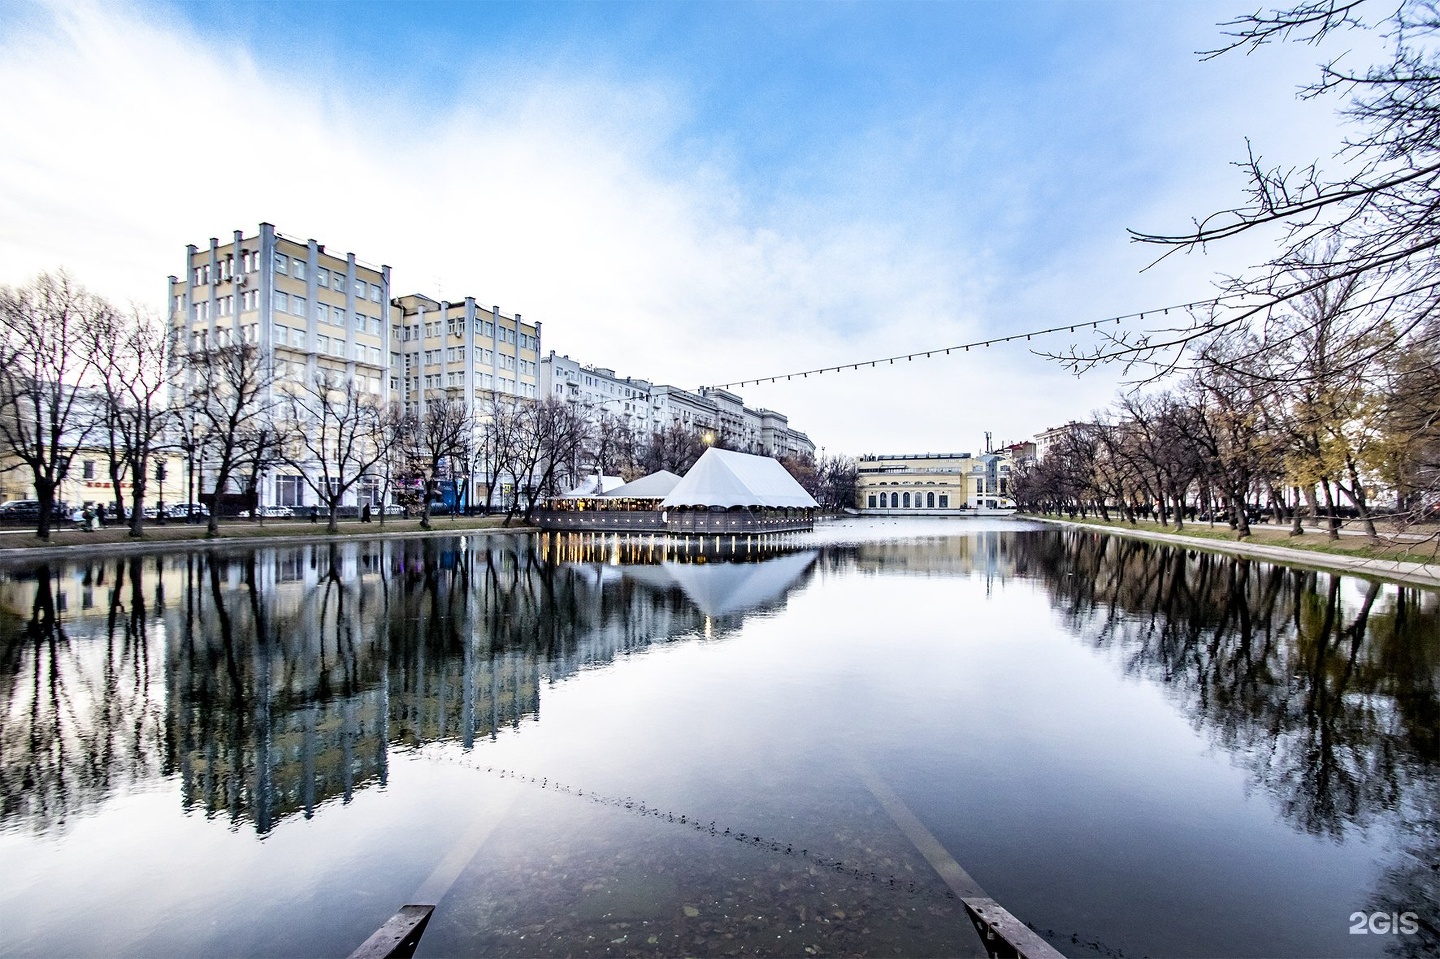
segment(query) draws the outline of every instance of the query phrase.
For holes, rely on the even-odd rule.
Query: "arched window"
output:
[[[895,492],[892,492],[890,498],[890,506],[893,508],[899,508],[899,494]]]
[[[908,491],[903,494],[903,504],[906,508],[910,507],[911,503],[911,496]]]
[[[926,499],[926,504],[927,508],[934,508],[935,504],[935,494],[932,492],[927,492]]]

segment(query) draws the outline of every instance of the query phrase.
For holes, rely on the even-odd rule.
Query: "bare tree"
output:
[[[689,470],[704,452],[707,447],[701,434],[677,422],[673,422],[662,429],[652,431],[640,445],[637,458],[642,473],[650,473],[666,470],[682,475]]]
[[[187,440],[203,449],[214,469],[213,502],[208,522],[208,535],[218,535],[218,523],[225,491],[245,454],[247,439],[270,427],[274,410],[270,400],[274,377],[260,352],[253,344],[236,343],[191,351],[183,357],[189,378],[190,409],[194,419],[183,428],[194,432]]]
[[[486,476],[486,512],[493,510],[496,490],[501,484],[504,476],[509,475],[513,478],[518,475],[521,444],[521,404],[515,398],[496,393],[491,395],[484,407],[479,426],[479,441],[477,452],[481,467]],[[504,504],[510,514],[510,504]]]
[[[421,527],[431,529],[431,501],[438,491],[442,467],[458,459],[468,458],[475,428],[474,418],[465,401],[457,397],[436,396],[425,401],[421,415],[406,415],[400,425],[399,434],[407,474],[418,478],[422,487],[422,510]]]
[[[25,287],[0,287],[0,460],[13,458],[12,467],[28,469],[40,506],[36,536],[49,539],[57,490],[68,473],[75,455],[103,422],[100,399],[94,388],[95,354],[87,348],[93,327],[113,321],[114,310],[109,304],[85,291],[65,273],[42,274]]]
[[[543,492],[553,487],[553,478],[558,467],[575,461],[590,435],[588,422],[572,404],[553,397],[548,397],[540,401],[520,405],[516,410],[515,451],[510,474],[517,494],[507,513],[506,524],[510,523],[519,508],[521,490],[525,493],[524,523],[531,522],[534,510]]]
[[[154,455],[163,450],[174,412],[166,401],[166,389],[175,359],[175,334],[155,315],[134,307],[126,318],[115,317],[95,327],[91,342],[105,399],[105,426],[111,457],[111,476],[119,506],[122,497],[120,479],[126,473],[131,481],[129,516],[130,536],[143,536],[144,502]]]
[[[371,395],[359,389],[354,378],[320,366],[307,381],[286,391],[286,421],[283,427],[284,439],[281,446],[283,460],[296,469],[328,512],[327,532],[338,532],[338,509],[344,497],[385,455],[384,420],[380,406]]]

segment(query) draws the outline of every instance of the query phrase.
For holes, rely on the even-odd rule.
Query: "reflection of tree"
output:
[[[539,552],[528,537],[494,536],[467,540],[404,540],[188,554],[147,565],[137,558],[105,566],[46,568],[0,580],[0,610],[24,610],[5,614],[0,676],[6,687],[0,782],[4,821],[51,829],[81,808],[93,808],[129,783],[175,773],[185,808],[266,833],[290,816],[309,816],[328,801],[348,801],[357,789],[386,780],[388,745],[450,740],[468,745],[539,714],[541,686],[659,643],[718,633],[741,623],[744,613],[707,617],[653,558],[649,566],[615,566],[612,551],[576,551],[562,564]],[[165,632],[163,671],[150,658],[149,633],[159,621]],[[735,571],[726,564],[697,553],[689,570]],[[67,608],[67,585],[80,596],[79,609]],[[745,563],[746,582],[764,567]]]
[[[78,616],[68,617],[59,612],[70,599],[68,585],[52,568],[40,566],[11,577],[2,584],[8,596],[28,595],[30,615],[16,631],[7,628],[0,642],[5,689],[0,717],[0,823],[23,822],[36,831],[63,830],[74,815],[91,811],[109,795],[169,771],[162,711],[151,663],[140,559],[79,567],[77,584],[90,603]],[[109,590],[103,612],[92,604],[96,589]]]
[[[1341,839],[1347,829],[1380,823],[1409,837],[1398,868],[1381,884],[1375,908],[1435,910],[1440,897],[1434,826],[1440,799],[1440,647],[1440,596],[1434,593],[1085,532],[1043,533],[1021,539],[1032,569],[1042,578],[1070,626],[1097,646],[1116,651],[1127,670],[1163,684],[1180,704],[1274,799],[1286,819],[1305,832]]]

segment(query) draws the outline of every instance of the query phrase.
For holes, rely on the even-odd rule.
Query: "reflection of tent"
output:
[[[662,508],[690,507],[695,508],[722,507],[791,508],[814,509],[819,505],[794,479],[777,460],[772,458],[709,448],[662,502]]]
[[[609,495],[609,491],[624,485],[623,477],[617,476],[603,476],[589,475],[577,487],[564,494],[565,498],[571,498],[592,497],[598,495]],[[597,482],[603,479],[603,483]]]
[[[701,563],[664,562],[663,568],[701,612],[712,617],[718,617],[767,605],[784,596],[810,567],[819,554],[817,550],[806,550],[758,562],[728,563],[723,562]]]
[[[606,496],[621,499],[662,499],[670,493],[681,480],[679,476],[666,470],[662,470],[637,479],[614,489],[607,489]]]

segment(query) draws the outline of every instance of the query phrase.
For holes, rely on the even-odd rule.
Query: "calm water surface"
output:
[[[903,805],[991,896],[1071,956],[1426,956],[1440,949],[1440,594],[1007,520],[842,522],[781,542],[668,546],[646,539],[504,536],[294,546],[0,569],[0,954],[7,956],[345,956],[404,902],[438,902],[420,956],[975,955],[981,948],[954,896],[892,816]],[[1354,913],[1416,912],[1416,935],[1351,934]]]

